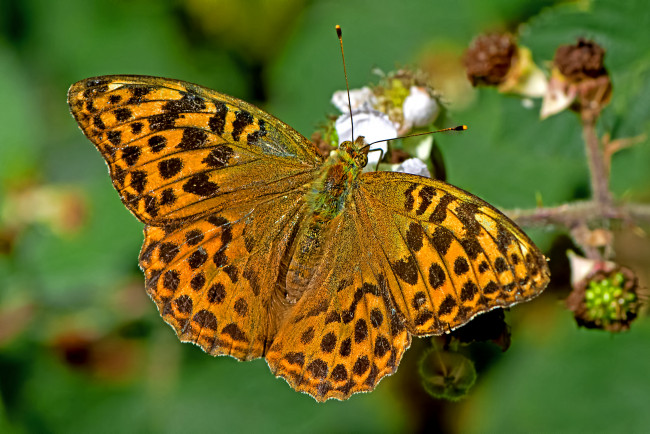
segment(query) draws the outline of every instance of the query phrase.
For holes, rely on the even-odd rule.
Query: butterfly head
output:
[[[368,162],[368,157],[369,147],[366,142],[364,136],[358,136],[354,142],[348,141],[342,142],[339,146],[339,152],[342,158],[351,162],[360,169],[364,168]]]

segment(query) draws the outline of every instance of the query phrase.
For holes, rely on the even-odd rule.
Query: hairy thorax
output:
[[[355,143],[349,142],[342,143],[337,151],[330,156],[323,166],[318,178],[313,184],[307,198],[307,203],[310,212],[301,225],[290,247],[290,253],[287,257],[287,271],[283,278],[284,282],[279,282],[280,287],[284,286],[285,292],[285,302],[290,305],[295,304],[313,283],[314,274],[324,260],[336,260],[336,258],[324,258],[325,241],[329,239],[329,231],[335,230],[337,222],[340,218],[347,201],[351,200],[351,195],[356,181],[367,161],[367,151],[361,149],[365,143],[361,136]]]

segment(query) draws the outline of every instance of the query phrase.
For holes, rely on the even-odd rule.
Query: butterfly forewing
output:
[[[544,257],[525,234],[505,216],[487,203],[460,189],[439,181],[401,173],[376,172],[363,175],[354,199],[359,219],[374,244],[367,247],[373,251],[381,250],[392,275],[390,289],[396,304],[406,319],[410,331],[417,335],[439,334],[461,326],[477,314],[499,307],[506,307],[534,297],[541,293],[549,282],[549,271]]]
[[[144,76],[107,76],[84,80],[73,85],[69,90],[68,99],[73,114],[88,137],[98,148],[108,163],[114,184],[126,206],[145,223],[160,225],[223,209],[234,204],[252,202],[258,198],[281,194],[311,181],[322,160],[313,144],[292,129],[271,116],[247,103],[190,83]]]

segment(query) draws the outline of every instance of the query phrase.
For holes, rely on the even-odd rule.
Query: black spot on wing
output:
[[[210,119],[208,124],[210,129],[215,133],[221,136],[224,133],[226,121],[226,116],[228,112],[228,109],[225,103],[219,101],[215,101],[215,114]]]
[[[233,129],[232,134],[233,140],[239,140],[239,137],[245,128],[253,123],[253,116],[248,112],[244,110],[240,110],[235,113],[235,119],[232,124]]]
[[[264,120],[260,119],[258,119],[258,130],[254,132],[249,134],[247,137],[247,143],[251,145],[257,145],[259,141],[262,137],[266,136],[267,132],[266,128],[266,124]]]
[[[461,222],[467,232],[468,236],[472,237],[479,236],[481,229],[481,227],[475,217],[478,212],[478,207],[474,204],[466,202],[462,202],[456,209],[456,214],[458,218]]]
[[[409,284],[414,285],[418,282],[419,274],[417,264],[414,258],[410,255],[405,259],[401,259],[391,264],[394,272],[400,279]]]
[[[132,166],[136,164],[140,158],[141,152],[141,148],[134,146],[127,146],[122,149],[122,159],[126,162],[128,166]]]
[[[417,252],[423,247],[423,243],[424,233],[422,226],[416,222],[411,222],[406,234],[406,241],[408,246],[413,252]]]
[[[158,163],[158,167],[160,175],[164,179],[168,179],[173,177],[179,173],[183,167],[182,159],[178,158],[168,158],[170,159],[163,160]]]
[[[431,205],[433,196],[437,195],[436,194],[435,189],[429,186],[425,186],[420,190],[418,194],[420,198],[420,206],[416,211],[416,215],[422,215],[428,208]]]
[[[455,200],[455,197],[449,194],[445,194],[439,201],[434,210],[429,217],[429,221],[435,224],[440,224],[445,220],[448,206],[451,203]]]
[[[413,191],[417,188],[417,184],[413,183],[404,191],[405,199],[405,210],[408,212],[412,211],[414,206],[414,202]]]
[[[127,102],[128,105],[136,105],[142,103],[145,96],[151,92],[154,88],[147,86],[129,86],[129,90],[131,94],[131,96]]]
[[[204,173],[200,173],[191,177],[182,187],[184,191],[200,196],[204,197],[208,197],[216,195],[219,186],[215,183],[210,181],[208,175]]]
[[[152,152],[157,153],[161,151],[166,147],[167,143],[167,138],[163,136],[157,135],[153,136],[148,139],[148,144]]]
[[[149,127],[151,131],[161,131],[174,128],[176,119],[178,118],[178,113],[163,113],[149,116]]]
[[[450,314],[457,305],[456,301],[451,295],[447,295],[439,307],[438,314],[438,316],[442,316]]]
[[[449,230],[439,226],[435,230],[432,236],[432,242],[435,248],[440,254],[441,256],[445,256],[451,244],[453,237]]]
[[[207,141],[208,137],[206,132],[198,128],[185,128],[180,142],[176,147],[183,150],[191,150],[200,148],[204,146]]]
[[[439,264],[433,263],[429,269],[429,282],[431,286],[435,289],[439,288],[445,283],[446,277],[445,271],[443,269]]]
[[[218,145],[212,149],[207,157],[203,159],[203,163],[212,168],[219,168],[227,166],[230,158],[234,155],[233,149],[225,145]]]
[[[194,94],[190,93],[184,93],[180,99],[176,100],[169,101],[163,105],[162,109],[167,112],[179,113],[186,112],[199,112],[205,109],[206,105],[204,99]]]
[[[123,122],[129,120],[132,116],[132,112],[130,109],[122,107],[114,110],[113,113],[115,117],[118,122]]]
[[[217,320],[214,314],[205,309],[198,312],[194,315],[193,320],[198,323],[201,327],[210,329],[216,331],[218,327],[217,326]]]

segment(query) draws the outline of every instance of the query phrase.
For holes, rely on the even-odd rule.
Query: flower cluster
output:
[[[430,176],[427,164],[422,160],[429,160],[433,143],[431,136],[425,136],[410,144],[407,151],[402,143],[390,148],[387,139],[404,136],[419,130],[433,130],[435,121],[441,112],[439,97],[419,74],[406,70],[401,70],[394,73],[384,76],[377,85],[349,90],[349,101],[347,91],[336,91],[330,101],[342,113],[330,122],[313,138],[322,150],[324,141],[333,149],[344,141],[352,141],[359,136],[364,136],[367,143],[372,143],[370,151],[381,149],[382,152],[371,152],[368,157],[368,170],[373,170],[382,155],[390,154],[391,170],[417,174],[423,176]]]

